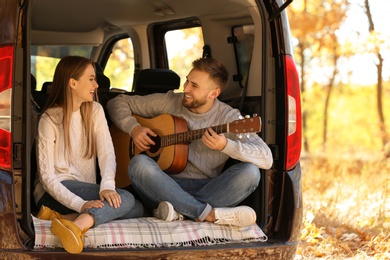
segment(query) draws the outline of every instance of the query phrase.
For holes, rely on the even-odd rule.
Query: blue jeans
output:
[[[120,196],[122,202],[119,208],[111,207],[106,200],[103,201],[104,205],[102,208],[90,208],[80,213],[89,213],[94,219],[94,226],[108,222],[115,219],[124,219],[141,217],[143,214],[143,207],[141,203],[135,199],[131,193],[122,189],[115,189]],[[66,180],[61,182],[66,188],[78,196],[87,201],[96,200],[100,200],[99,191],[100,193],[100,187],[98,184],[94,184],[70,180]],[[46,191],[37,204],[39,208],[44,205],[62,214],[67,214],[74,213],[76,212],[63,205],[50,196]]]
[[[254,191],[258,186],[260,179],[260,171],[254,164],[241,162],[230,167],[214,179],[178,179],[163,172],[155,161],[146,155],[140,154],[130,160],[128,171],[129,176],[135,189],[138,193],[146,206],[152,208],[156,208],[157,204],[162,201],[169,201],[178,212],[193,219],[203,221],[213,208],[218,207],[229,207],[236,206]]]

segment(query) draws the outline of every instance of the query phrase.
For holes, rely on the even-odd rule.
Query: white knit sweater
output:
[[[135,118],[131,116],[131,112],[146,118],[152,118],[165,113],[177,116],[182,118],[187,122],[188,130],[195,130],[232,122],[239,119],[240,114],[239,110],[235,109],[224,103],[216,99],[212,108],[208,112],[201,114],[192,113],[182,105],[183,93],[175,93],[171,91],[165,94],[154,94],[146,96],[135,96],[121,95],[109,101],[107,105],[108,111],[112,120],[118,128],[125,132],[130,134],[135,126],[139,125]],[[214,178],[220,174],[226,162],[229,157],[245,162],[250,162],[258,166],[259,168],[268,169],[272,166],[273,161],[271,152],[268,146],[260,137],[251,135],[249,137],[243,136],[240,140],[235,134],[229,133],[225,133],[228,141],[226,147],[221,151],[217,151],[210,149],[204,145],[201,139],[193,140],[189,146],[188,161],[186,167],[182,173],[175,175],[178,178],[188,178],[197,179]]]
[[[50,108],[42,116],[39,122],[37,141],[37,149],[38,171],[39,182],[36,186],[34,192],[34,197],[36,202],[41,198],[45,191],[59,202],[71,209],[80,212],[82,205],[87,202],[70,191],[60,183],[64,180],[75,180],[90,183],[96,183],[96,157],[89,159],[84,158],[85,146],[85,135],[82,124],[82,120],[80,110],[73,112],[70,127],[70,137],[72,149],[71,160],[72,161],[68,162],[65,150],[63,128],[62,124],[58,124],[62,118],[62,108]],[[94,135],[96,139],[98,161],[102,178],[100,186],[100,191],[107,189],[115,190],[115,176],[116,166],[115,155],[112,141],[105,116],[102,106],[98,103],[94,102],[93,109]]]

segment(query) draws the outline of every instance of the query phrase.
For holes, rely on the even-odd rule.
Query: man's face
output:
[[[192,69],[188,75],[185,83],[184,84],[184,95],[183,99],[182,104],[192,112],[197,113],[204,113],[208,111],[213,106],[215,98],[219,95],[220,91],[217,85],[211,80],[207,72]]]

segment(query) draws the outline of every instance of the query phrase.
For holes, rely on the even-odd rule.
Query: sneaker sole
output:
[[[230,210],[235,211],[243,210],[247,213],[248,213],[246,218],[242,219],[242,221],[232,221],[223,217],[222,217],[219,215],[221,218],[214,222],[214,223],[222,225],[227,225],[237,227],[247,227],[252,225],[256,223],[256,215],[255,211],[251,208],[247,206],[239,206],[232,209]],[[250,221],[247,220],[251,219],[250,220]]]
[[[252,221],[249,223],[244,223],[246,224],[241,227],[243,227],[250,226],[256,223],[256,218],[257,218],[256,214],[252,208],[245,206],[239,206],[243,209],[246,209],[251,213],[252,217]]]
[[[71,239],[65,239],[64,241],[60,235],[66,233],[68,238],[73,238],[78,247],[80,247],[80,245],[76,236],[71,230],[61,223],[58,219],[54,219],[52,225],[57,225],[60,227],[56,228],[51,227],[51,232],[59,238],[60,238],[61,241],[63,246],[66,251],[73,254],[77,254],[81,252],[83,246],[81,246],[81,250],[77,250],[71,248],[73,248]]]
[[[165,221],[172,221],[173,216],[170,216],[169,212],[173,211],[174,210],[172,206],[170,204],[166,203],[160,203],[156,211],[156,217]]]

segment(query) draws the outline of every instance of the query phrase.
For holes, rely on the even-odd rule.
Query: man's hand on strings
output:
[[[203,141],[205,145],[211,149],[220,151],[224,149],[227,143],[227,140],[224,134],[217,134],[212,128],[208,128],[205,132],[202,137],[202,141]]]
[[[141,151],[145,151],[149,149],[151,145],[155,145],[155,142],[149,137],[152,136],[154,137],[157,136],[150,128],[139,125],[140,126],[136,126],[132,131],[131,134],[133,141],[137,148],[141,150]]]

